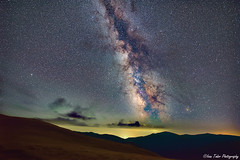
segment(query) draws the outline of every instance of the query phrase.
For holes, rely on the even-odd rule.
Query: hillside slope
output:
[[[145,160],[143,159],[154,160],[163,160],[165,159],[154,153],[134,146],[129,144],[123,144],[106,140],[91,137],[58,127],[54,125],[44,122],[40,120],[23,118],[12,117],[0,115],[0,159],[8,160],[77,160],[97,160],[105,159],[103,160],[112,159],[120,160],[131,159],[138,159]]]

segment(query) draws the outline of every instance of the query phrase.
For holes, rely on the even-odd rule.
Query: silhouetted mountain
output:
[[[91,132],[76,132],[79,133],[93,137],[98,138],[105,139],[106,140],[110,140],[116,142],[125,143],[124,139],[121,138],[117,136],[106,134],[99,134]]]
[[[143,137],[131,138],[127,139],[128,142],[131,142],[142,148],[148,149],[161,155],[170,158],[193,159],[203,159],[203,154],[207,154],[211,155],[216,154],[222,155],[223,154],[235,155],[240,153],[240,137],[236,136],[220,135],[207,134],[193,135],[179,135],[167,132],[155,134]]]
[[[173,133],[167,132],[163,132],[161,133],[153,134],[146,136],[141,137],[124,139],[118,138],[112,138],[109,136],[102,135],[98,136],[96,134],[92,135],[99,138],[108,139],[114,141],[126,143],[132,143],[142,148],[150,150],[163,156],[168,158],[185,159],[193,160],[204,159],[203,156],[205,154],[213,155],[218,153],[221,157],[223,153],[224,154],[233,155],[239,154],[237,155],[240,156],[240,137],[236,136],[222,135],[207,134],[191,135],[178,135]],[[220,159],[222,158],[217,158]]]
[[[114,160],[114,159],[121,160],[168,160],[152,152],[135,146],[130,144],[124,144],[101,139],[88,136],[78,133],[35,119],[21,118],[6,116],[0,114],[0,160],[107,160],[105,159]]]

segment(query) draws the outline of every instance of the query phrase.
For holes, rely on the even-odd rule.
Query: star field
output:
[[[116,122],[122,119],[132,121],[140,119],[131,108],[131,104],[128,100],[120,67],[116,59],[116,50],[109,40],[110,35],[107,31],[107,26],[102,23],[107,19],[100,14],[102,1],[41,1],[23,2],[12,0],[0,2],[0,94],[0,113],[30,117],[53,118],[60,116],[50,109],[49,104],[60,98],[64,98],[69,107],[81,106],[81,113],[94,118],[89,124],[99,123],[104,124],[111,122]],[[159,82],[163,83],[167,110],[171,122],[204,122],[233,124],[239,127],[240,79],[240,28],[240,2],[232,0],[204,1],[199,2],[191,1],[148,1],[143,0],[135,2],[135,9],[131,10],[130,1],[120,1],[119,5],[123,8],[122,13],[127,19],[131,27],[129,32],[142,38],[141,43],[147,47],[148,55],[144,61],[136,58],[143,70],[143,66],[159,75]],[[123,22],[117,21],[116,27],[120,35],[118,39],[130,44],[133,52],[142,50],[125,31]],[[121,17],[120,13],[114,15]]]

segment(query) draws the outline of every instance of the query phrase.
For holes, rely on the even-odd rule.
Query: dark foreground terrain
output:
[[[22,118],[12,117],[0,115],[0,160],[166,160],[166,159],[153,152],[143,149],[142,149],[130,144],[125,144],[111,141],[88,136],[65,129],[56,126],[42,121],[41,120]]]
[[[110,135],[101,135],[94,133],[83,133],[85,134],[94,137],[111,140],[117,142],[126,143],[130,143],[146,149],[150,150],[163,156],[169,158],[192,160],[207,159],[237,159],[232,157],[227,157],[227,155],[232,156],[238,155],[238,159],[240,159],[240,136],[220,135],[209,134],[189,135],[179,135],[172,133],[166,132],[159,133],[150,135],[142,137],[123,139],[122,138]],[[221,157],[216,157],[209,158],[215,154]],[[206,155],[206,154],[210,156],[208,158],[202,156]],[[226,157],[222,157],[225,153]]]

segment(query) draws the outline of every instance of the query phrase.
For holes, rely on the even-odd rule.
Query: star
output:
[[[186,107],[185,109],[187,112],[191,112],[190,107]]]
[[[1,3],[0,10],[7,10],[7,14],[0,14],[2,24],[0,34],[5,35],[0,40],[1,45],[0,62],[0,98],[5,107],[1,107],[1,112],[31,116],[29,109],[38,117],[45,117],[46,113],[53,117],[57,116],[46,106],[57,98],[62,97],[74,104],[78,104],[86,108],[90,107],[97,120],[104,124],[110,121],[117,121],[121,118],[128,120],[134,117],[142,117],[143,122],[159,125],[168,121],[178,122],[194,118],[201,123],[209,122],[223,124],[223,120],[219,121],[219,115],[223,115],[229,122],[239,124],[238,104],[239,104],[240,58],[238,53],[239,49],[239,5],[233,1],[226,0],[210,2],[206,1],[197,3],[184,1],[134,1],[132,13],[131,6],[125,7],[126,4],[113,0],[108,4],[109,0],[95,0],[96,4],[85,1],[74,2],[70,1],[64,2],[59,0],[46,2],[33,1],[26,3],[19,1],[6,0]],[[38,113],[38,109],[43,109],[47,112]],[[153,118],[157,116],[161,121],[157,122]],[[111,120],[109,115],[114,115]]]

